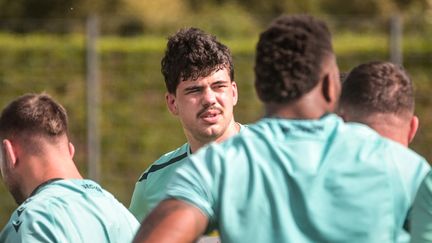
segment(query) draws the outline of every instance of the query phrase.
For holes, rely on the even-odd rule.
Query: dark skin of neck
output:
[[[287,103],[282,104],[271,102],[265,104],[266,116],[269,117],[278,117],[288,119],[318,119],[328,112],[332,112],[334,108],[334,105],[329,103],[322,94],[322,87],[321,82],[309,92],[301,97],[300,99]]]

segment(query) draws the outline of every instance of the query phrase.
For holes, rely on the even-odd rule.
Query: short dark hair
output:
[[[352,69],[342,85],[342,92],[339,105],[349,113],[351,108],[355,113],[364,114],[370,114],[375,112],[384,113],[390,113],[399,114],[408,112],[413,114],[415,104],[413,86],[411,81],[405,70],[399,65],[394,64],[390,62],[373,61],[358,66]]]
[[[31,135],[50,137],[56,137],[68,133],[68,127],[67,114],[65,109],[48,95],[43,93],[44,94],[26,94],[17,98],[7,105],[2,112],[0,118],[0,137],[17,137]]]
[[[179,82],[190,79],[195,80],[201,77],[206,77],[215,71],[223,68],[227,68],[232,82],[234,79],[234,69],[231,54],[229,48],[218,41],[216,37],[205,33],[201,30],[196,28],[185,28],[187,29],[182,29],[168,39],[167,47],[163,58],[161,62],[161,70],[165,80],[166,87],[169,93],[175,94]]]
[[[271,102],[284,103],[296,100],[316,86],[320,78],[322,65],[328,55],[333,54],[333,50],[331,40],[331,35],[325,23],[310,16],[304,15],[295,15],[291,16],[282,16],[274,20],[267,29],[260,36],[257,46],[255,68],[255,85],[259,98],[264,102]]]

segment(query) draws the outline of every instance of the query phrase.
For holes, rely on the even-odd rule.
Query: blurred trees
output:
[[[122,5],[122,0],[94,0],[90,1],[82,0],[0,0],[0,18],[37,18],[41,19],[46,18],[56,18],[79,17],[85,16],[91,12],[98,12],[109,13],[114,11]]]
[[[82,0],[0,0],[0,17],[3,21],[1,28],[21,32],[31,31],[39,26],[50,26],[52,18],[83,18],[91,13],[97,13],[104,16],[123,16],[122,21],[110,28],[122,34],[130,34],[156,30],[162,31],[173,26],[190,25],[202,25],[223,33],[229,31],[236,33],[250,32],[251,28],[261,27],[255,25],[266,24],[271,19],[283,13],[306,13],[330,16],[334,18],[350,15],[358,15],[372,17],[388,17],[396,12],[400,12],[406,15],[422,15],[426,18],[431,18],[432,0],[352,0],[348,2],[344,0],[305,0],[301,1],[287,0],[210,0],[206,1],[192,0],[96,0],[89,1]],[[10,24],[12,20],[23,19],[21,18],[34,19],[37,24],[24,28]],[[216,25],[215,22],[224,22],[223,27]]]
[[[8,30],[16,32],[28,32],[36,30],[38,31],[42,29],[51,32],[67,32],[76,27],[74,24],[63,21],[51,21],[54,19],[71,20],[82,19],[92,13],[103,13],[110,14],[115,12],[122,4],[120,0],[94,0],[90,1],[80,0],[0,0],[0,28],[4,30]],[[22,19],[32,20],[32,24],[22,24]]]

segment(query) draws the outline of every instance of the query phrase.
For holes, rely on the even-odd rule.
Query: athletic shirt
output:
[[[167,188],[166,198],[176,198],[187,202],[199,208],[209,219],[209,230],[218,229],[222,242],[381,242],[406,242],[409,238],[403,227],[408,212],[420,183],[430,169],[425,159],[399,144],[382,137],[365,125],[354,123],[344,123],[337,115],[329,114],[317,120],[292,120],[273,118],[265,118],[253,125],[249,125],[246,131],[227,140],[221,144],[213,144],[191,156],[177,170]]]
[[[74,179],[67,180],[56,180],[45,183],[35,190],[33,194],[13,212],[12,216],[0,235],[0,242],[9,242],[13,243],[26,242],[69,242],[73,243],[86,242],[131,242],[140,225],[130,212],[108,192],[103,189],[96,183],[90,180]]]
[[[176,168],[186,160],[190,153],[190,146],[186,143],[175,150],[165,154],[156,161],[142,174],[137,182],[131,199],[131,203],[129,209],[131,213],[135,216],[137,220],[141,222],[150,211],[152,209],[158,204],[165,195],[166,186],[171,178]]]
[[[165,196],[166,187],[175,171],[187,158],[191,153],[190,145],[186,143],[175,150],[167,153],[162,156],[157,160],[142,174],[137,182],[131,199],[131,203],[129,209],[140,223],[149,213]],[[245,126],[240,125],[240,131],[243,131]]]
[[[425,179],[420,187],[415,200],[412,211],[411,229],[412,235],[412,242],[415,243],[432,242],[432,172],[430,172]]]

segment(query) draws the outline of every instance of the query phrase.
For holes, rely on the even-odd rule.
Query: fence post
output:
[[[86,75],[87,97],[87,142],[88,164],[88,177],[93,180],[100,181],[100,129],[99,125],[100,109],[100,91],[99,58],[97,50],[97,45],[99,33],[99,24],[98,17],[94,15],[87,17],[86,24]]]
[[[390,20],[390,38],[389,42],[390,50],[390,61],[394,63],[402,65],[403,63],[402,42],[402,22],[401,17],[398,13],[397,15],[392,16]]]

